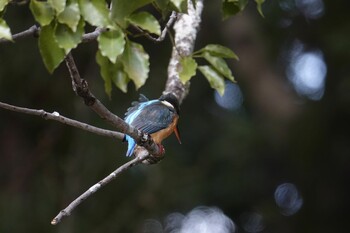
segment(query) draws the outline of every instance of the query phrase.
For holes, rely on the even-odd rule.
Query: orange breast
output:
[[[173,133],[178,121],[178,116],[176,116],[171,124],[166,128],[159,131],[155,133],[151,134],[152,139],[158,144],[161,144],[162,140],[163,140]]]

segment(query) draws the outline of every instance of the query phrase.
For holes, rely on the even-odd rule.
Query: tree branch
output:
[[[149,157],[149,155],[146,150],[143,154],[126,163],[119,167],[113,172],[109,175],[94,185],[92,186],[81,195],[72,202],[64,209],[59,212],[59,213],[51,222],[52,225],[55,225],[61,221],[63,217],[69,216],[76,207],[93,194],[113,180],[119,175],[123,172],[132,167],[140,163]]]
[[[177,18],[177,12],[173,11],[169,18],[168,22],[167,23],[162,31],[160,36],[157,38],[151,36],[151,35],[140,28],[136,26],[134,28],[138,31],[142,33],[148,39],[156,43],[162,42],[164,40],[167,33],[170,28],[173,24]]]
[[[38,26],[34,25],[32,26],[26,30],[13,35],[12,34],[12,39],[15,40],[16,40],[32,36],[37,36],[39,32],[40,28]],[[0,43],[12,42],[12,41],[4,39],[0,39]]]
[[[88,33],[84,34],[82,38],[82,42],[90,42],[94,40],[96,40],[97,37],[103,32],[107,31],[107,29],[105,28],[96,28],[95,31]]]
[[[12,36],[13,41],[20,39],[26,38],[31,36],[36,37],[37,37],[40,31],[40,27],[36,26],[38,25],[33,25],[28,29],[24,31],[17,33],[13,35]],[[106,28],[97,28],[92,32],[91,32],[84,34],[82,38],[82,42],[90,42],[94,40],[103,32],[107,30]],[[2,43],[13,42],[5,39],[4,39],[0,39],[0,43]]]
[[[66,65],[69,71],[74,92],[83,99],[86,105],[88,106],[102,118],[112,125],[119,131],[132,137],[140,147],[135,148],[137,157],[124,164],[109,175],[90,188],[72,202],[64,209],[52,220],[51,224],[55,225],[61,221],[65,216],[69,216],[74,209],[86,199],[101,188],[106,185],[127,169],[140,163],[146,160],[152,159],[151,155],[161,155],[160,148],[155,144],[150,136],[138,130],[124,122],[123,120],[111,112],[90,92],[87,81],[81,78],[71,53],[69,53],[65,59]],[[180,64],[181,57],[188,56],[192,53],[201,20],[201,14],[203,7],[203,0],[199,0],[195,1],[195,7],[192,0],[188,0],[188,14],[179,14],[179,17],[173,12],[168,21],[159,38],[151,39],[156,42],[164,40],[166,33],[171,25],[176,21],[174,25],[175,35],[175,43],[168,69],[168,78],[163,94],[172,93],[178,98],[180,105],[189,92],[189,83],[183,84],[179,78],[179,73],[182,68]],[[57,113],[48,113],[42,110],[27,109],[4,104],[1,107],[15,111],[41,116],[45,119],[57,120],[69,125],[75,126],[76,121],[61,116]],[[97,28],[94,32],[85,34],[83,38],[84,42],[95,40],[104,29]],[[31,28],[21,33],[12,36],[17,39],[33,35],[38,32],[39,28]],[[79,127],[83,129],[89,128],[91,132],[97,127],[87,127],[86,124],[78,122]],[[116,137],[120,138],[121,133],[117,133]]]
[[[161,151],[159,147],[154,143],[152,137],[142,132],[126,123],[123,119],[120,118],[111,112],[90,92],[87,81],[81,78],[78,70],[75,64],[74,59],[70,52],[65,59],[67,68],[68,68],[72,82],[72,87],[75,93],[82,98],[87,106],[88,106],[103,119],[115,127],[119,131],[132,137],[136,142],[139,145],[146,148],[150,154],[156,156],[161,155]]]
[[[179,73],[182,69],[180,62],[181,57],[189,56],[193,51],[196,39],[201,21],[201,15],[203,8],[203,0],[197,0],[194,7],[192,0],[188,0],[188,14],[178,14],[178,18],[174,25],[175,35],[175,47],[173,47],[172,55],[168,67],[168,77],[165,88],[163,94],[169,93],[173,93],[178,98],[180,105],[187,95],[188,95],[190,83],[183,84],[179,78]]]
[[[0,106],[1,108],[16,112],[32,115],[38,116],[43,118],[46,120],[52,120],[60,122],[64,124],[72,126],[89,132],[94,133],[98,135],[110,137],[118,139],[123,139],[124,135],[124,134],[117,132],[100,128],[78,121],[62,116],[57,112],[50,113],[43,110],[40,110],[20,107],[0,102]]]

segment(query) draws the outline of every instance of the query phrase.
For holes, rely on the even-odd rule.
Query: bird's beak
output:
[[[176,136],[178,140],[179,144],[182,144],[180,137],[180,133],[178,127],[176,126],[174,130]]]

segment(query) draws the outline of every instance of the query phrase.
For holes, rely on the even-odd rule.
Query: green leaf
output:
[[[174,7],[175,7],[176,11],[183,13],[187,13],[188,4],[187,6],[187,0],[170,0],[170,1]]]
[[[208,45],[196,52],[194,53],[196,54],[206,52],[210,53],[210,55],[225,58],[230,58],[234,59],[239,60],[238,56],[231,50],[228,48],[224,46],[217,44],[208,44]]]
[[[45,26],[50,24],[54,17],[54,10],[48,2],[44,2],[35,0],[31,0],[30,3],[30,8],[35,19],[41,26]]]
[[[170,0],[155,0],[154,2],[159,9],[162,10],[166,10],[164,9],[168,8]]]
[[[48,0],[47,2],[51,5],[54,10],[55,8],[56,14],[57,15],[62,12],[65,8],[66,4],[66,0]]]
[[[222,6],[223,18],[224,19],[226,19],[231,16],[235,15],[240,12],[244,10],[244,9],[248,3],[248,0],[223,0]]]
[[[121,63],[116,63],[119,64],[120,64],[120,68],[117,67],[116,70],[117,68],[116,74],[112,76],[112,81],[116,87],[118,87],[122,92],[126,93],[127,91],[127,86],[130,80],[126,73],[121,69],[122,67]]]
[[[218,91],[218,93],[222,96],[223,96],[225,89],[225,84],[224,77],[219,74],[213,67],[209,66],[199,66],[198,68],[206,78],[208,81],[211,87]]]
[[[184,84],[188,81],[196,74],[197,64],[195,60],[191,57],[184,57],[180,59],[181,69],[179,75],[181,82]]]
[[[104,81],[104,85],[106,94],[110,97],[111,97],[112,85],[112,81],[111,77],[113,74],[114,69],[111,69],[112,66],[108,60],[108,59],[101,55],[100,51],[98,51],[96,55],[96,60],[100,67],[100,72],[102,77]]]
[[[111,26],[111,23],[109,19],[109,10],[108,10],[106,2],[103,0],[79,0],[79,5],[81,13],[85,20],[90,24],[94,26],[101,27]]]
[[[85,23],[83,19],[81,19],[79,23],[75,32],[70,28],[67,25],[58,23],[55,28],[55,34],[54,32],[55,39],[59,47],[65,50],[66,55],[67,54],[69,53],[71,49],[76,48],[78,44],[82,41],[82,37],[84,33],[84,27]]]
[[[148,32],[153,33],[160,36],[161,30],[159,23],[155,17],[151,14],[147,12],[138,12],[140,13],[135,13],[131,15],[127,18],[127,21],[143,29],[143,30],[147,30]]]
[[[123,64],[124,68],[124,70],[127,74],[129,78],[133,81],[136,87],[136,89],[138,89],[142,86],[143,86],[148,77],[149,69],[149,56],[144,50],[142,46],[142,45],[128,41],[126,44],[125,49],[122,55],[121,60]]]
[[[172,9],[170,8],[174,8],[174,7],[170,5],[170,0],[155,0],[154,3],[156,9],[161,13],[163,21],[164,19],[165,21],[171,11]]]
[[[96,60],[100,67],[100,73],[105,83],[105,91],[108,96],[111,97],[112,85],[113,82],[119,89],[125,93],[127,92],[127,87],[128,83],[130,80],[125,72],[124,72],[122,63],[118,60],[115,64],[111,63],[109,59],[101,54],[99,50],[96,55]]]
[[[112,0],[111,11],[111,16],[112,20],[113,20],[123,27],[126,27],[126,23],[125,18],[127,17],[137,9],[148,4],[149,3],[153,1],[154,0]]]
[[[55,39],[54,32],[54,24],[50,24],[45,26],[41,28],[38,42],[39,46],[39,49],[44,63],[49,72],[52,73],[58,66],[63,60],[65,56],[65,53],[63,49],[59,47]]]
[[[0,39],[4,39],[12,41],[12,35],[10,29],[7,24],[6,21],[0,18]]]
[[[81,17],[80,15],[80,11],[78,3],[74,0],[75,1],[70,1],[63,11],[57,16],[58,22],[65,24],[71,28],[74,33],[77,29],[78,24]]]
[[[2,12],[6,6],[10,1],[11,0],[0,0],[0,12]]]
[[[203,56],[218,72],[225,77],[230,80],[234,82],[235,81],[231,71],[226,62],[223,58],[217,57],[211,55],[207,52],[205,52],[204,51]]]
[[[122,54],[124,50],[125,44],[124,34],[120,28],[118,28],[114,30],[113,29],[104,32],[100,34],[98,38],[97,37],[99,49],[102,55],[108,58],[112,63],[116,63],[117,57],[121,54]]]
[[[257,9],[259,13],[263,18],[264,16],[264,15],[262,11],[262,4],[266,1],[264,0],[255,0],[255,1],[257,5]]]

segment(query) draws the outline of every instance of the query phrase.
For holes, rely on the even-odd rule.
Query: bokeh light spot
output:
[[[291,59],[290,64],[287,70],[288,79],[290,80],[298,94],[306,97],[313,100],[320,100],[324,94],[326,73],[327,73],[327,67],[323,58],[323,53],[319,50],[304,52],[304,46],[297,40],[292,47],[290,54]]]
[[[297,8],[301,11],[306,18],[311,19],[317,19],[323,16],[324,14],[324,4],[322,0],[295,0]]]
[[[303,200],[297,188],[294,184],[290,183],[283,183],[276,188],[274,195],[275,201],[277,205],[280,209],[281,213],[286,216],[290,216],[293,215],[299,211],[303,204]]]
[[[214,97],[216,102],[219,106],[228,110],[234,111],[239,109],[242,105],[243,101],[243,96],[239,86],[236,84],[229,82],[226,83],[225,92],[223,96],[222,96],[217,92],[215,92],[215,96]]]
[[[263,216],[260,214],[253,212],[245,212],[247,213],[243,213],[240,218],[242,223],[242,226],[244,230],[250,233],[255,233],[263,231],[265,227],[263,221]]]

